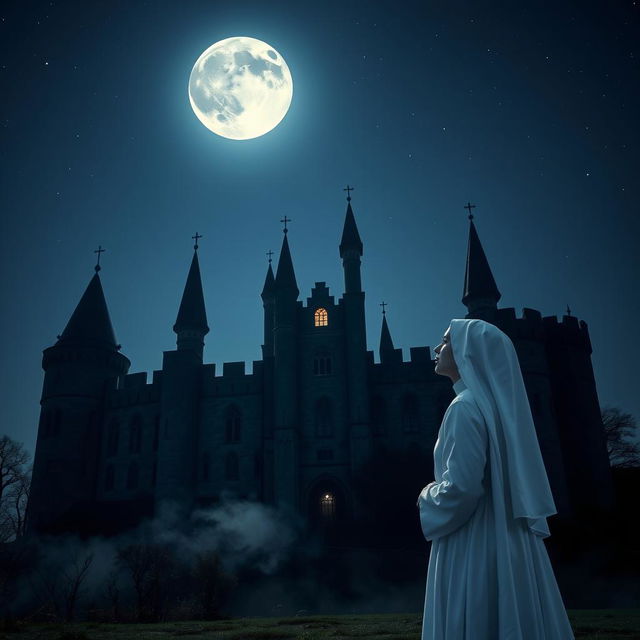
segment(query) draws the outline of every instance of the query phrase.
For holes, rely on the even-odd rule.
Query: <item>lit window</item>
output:
[[[324,326],[328,326],[328,315],[326,309],[322,308],[318,308],[315,312],[314,317],[314,326],[319,327]]]
[[[335,499],[332,493],[324,493],[321,497],[321,514],[324,518],[328,519],[332,519],[335,515]]]

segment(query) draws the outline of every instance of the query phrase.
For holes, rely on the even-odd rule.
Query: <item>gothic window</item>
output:
[[[107,440],[107,456],[113,456],[117,454],[118,450],[119,430],[119,426],[117,421],[113,420],[109,425],[108,429]]]
[[[315,411],[315,415],[316,437],[331,437],[333,434],[333,421],[331,401],[326,397],[322,397],[316,402]]]
[[[232,443],[239,442],[241,438],[241,432],[242,416],[239,409],[236,405],[232,405],[226,410],[225,417],[225,443]]]
[[[225,462],[225,479],[231,481],[239,479],[239,468],[238,457],[235,452],[231,452],[226,455]]]
[[[127,474],[127,479],[126,486],[128,490],[132,490],[138,488],[139,474],[139,468],[137,462],[132,462],[129,466]]]
[[[403,431],[406,433],[414,432],[418,431],[419,421],[419,409],[417,397],[413,394],[408,394],[403,398],[402,409],[402,415],[401,419]]]
[[[130,453],[136,454],[140,453],[141,449],[142,427],[142,420],[140,416],[136,415],[132,420],[130,425],[129,436],[129,449]]]
[[[314,360],[313,369],[314,375],[318,376],[331,375],[332,371],[332,364],[330,355],[326,352],[322,352],[315,355]]]
[[[377,395],[372,398],[371,407],[371,420],[373,431],[373,435],[386,435],[387,427],[387,417],[386,404],[384,400],[381,396]]]
[[[105,491],[109,491],[113,490],[114,486],[115,476],[114,466],[109,464],[106,468],[105,479]]]
[[[204,453],[202,457],[202,471],[201,475],[203,481],[208,481],[209,477],[210,457],[208,453]]]
[[[321,513],[322,517],[328,520],[332,520],[335,516],[335,498],[333,494],[328,492],[322,494],[320,500]]]
[[[319,327],[328,326],[328,314],[325,308],[318,308],[314,314],[314,326]]]

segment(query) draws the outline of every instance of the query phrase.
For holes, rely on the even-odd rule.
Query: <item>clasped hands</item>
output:
[[[416,502],[418,509],[420,505],[420,498],[426,499],[427,494],[430,487],[436,483],[437,482],[433,481],[423,488],[419,495],[417,503]]]

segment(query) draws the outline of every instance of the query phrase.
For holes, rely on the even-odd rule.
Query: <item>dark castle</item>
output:
[[[364,294],[360,275],[363,247],[349,199],[339,250],[344,270],[344,293],[337,303],[323,282],[317,282],[305,304],[297,299],[299,294],[286,229],[275,276],[270,263],[261,295],[264,309],[264,355],[247,375],[243,362],[225,363],[217,376],[214,364],[203,364],[204,336],[209,332],[197,252],[193,257],[175,324],[178,349],[164,353],[163,366],[148,383],[146,372],[128,374],[130,363],[117,345],[97,269],[61,336],[43,355],[44,380],[28,517],[30,532],[108,533],[134,526],[141,518],[154,516],[162,502],[176,502],[187,511],[228,497],[265,502],[299,514],[312,524],[351,523],[366,520],[370,505],[355,488],[359,471],[378,459],[377,472],[384,482],[385,462],[399,452],[412,454],[418,484],[405,497],[413,509],[420,489],[432,479],[432,453],[442,416],[452,397],[450,380],[437,376],[428,346],[411,348],[408,362],[394,345],[383,313],[378,364],[366,346]],[[528,308],[517,318],[513,308],[497,308],[500,295],[471,217],[463,297],[468,317],[490,320],[510,336],[516,346],[547,471],[560,517],[571,517],[585,509],[611,507],[613,491],[591,361],[591,347],[587,325],[569,314],[560,321]]]

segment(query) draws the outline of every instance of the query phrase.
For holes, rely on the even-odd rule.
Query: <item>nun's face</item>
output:
[[[435,373],[445,376],[450,377],[453,382],[456,382],[460,377],[457,366],[454,359],[450,339],[450,326],[446,331],[441,342],[434,350],[436,354],[435,363]]]

